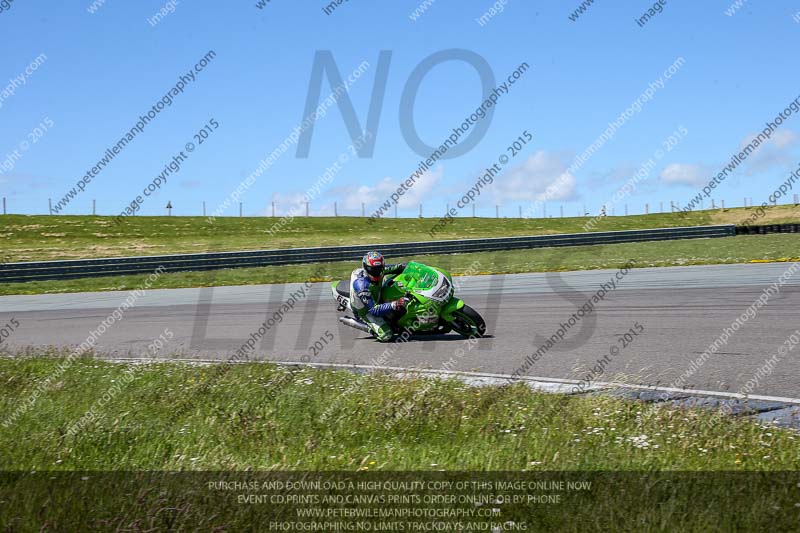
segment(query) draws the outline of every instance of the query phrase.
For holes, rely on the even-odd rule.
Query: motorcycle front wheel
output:
[[[484,320],[478,312],[465,304],[464,307],[452,313],[453,318],[450,324],[453,330],[465,337],[484,337],[486,330],[486,325]]]

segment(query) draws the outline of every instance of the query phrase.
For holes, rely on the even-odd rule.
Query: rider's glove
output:
[[[405,308],[406,306],[410,301],[410,299],[405,297],[402,297],[392,302],[394,310],[399,310]]]

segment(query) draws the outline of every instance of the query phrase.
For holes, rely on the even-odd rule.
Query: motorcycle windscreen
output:
[[[438,282],[439,276],[436,270],[417,262],[409,262],[401,275],[396,278],[396,283],[402,286],[405,290],[417,292],[429,290],[436,286]]]

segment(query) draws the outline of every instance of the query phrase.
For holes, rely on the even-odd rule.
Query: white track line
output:
[[[421,374],[436,377],[453,377],[485,380],[499,384],[507,384],[511,382],[526,382],[532,386],[551,391],[556,385],[558,389],[566,389],[579,384],[580,380],[525,376],[517,377],[503,374],[427,369],[420,369],[386,366],[331,363],[314,363],[260,360],[262,361],[242,361],[235,364],[250,363],[269,363],[284,366],[303,366],[315,368],[330,368],[346,370],[358,369],[374,372],[378,371],[407,374]],[[749,400],[766,401],[800,405],[800,398],[794,398],[759,395],[745,395],[737,393],[631,384],[616,382],[593,382],[584,392],[592,392],[605,389],[632,389],[653,392],[665,392],[695,396],[707,396]],[[175,362],[201,364],[218,364],[227,362],[222,360],[196,359],[159,359],[155,360],[132,358],[102,359],[104,360],[123,363],[136,362],[158,363],[163,362]],[[566,390],[558,390],[555,392],[569,392]]]

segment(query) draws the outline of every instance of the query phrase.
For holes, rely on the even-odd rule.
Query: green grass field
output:
[[[619,268],[634,259],[636,267],[659,267],[693,265],[748,263],[752,261],[784,261],[800,257],[800,234],[772,234],[757,236],[742,236],[726,238],[635,243],[561,248],[555,248],[431,256],[391,257],[390,261],[414,260],[446,269],[455,274],[515,273]],[[173,288],[207,286],[221,286],[331,280],[347,278],[357,265],[356,261],[221,270],[206,272],[183,272],[161,275],[150,288]],[[148,275],[131,275],[56,281],[0,284],[0,295],[59,293],[93,291],[130,290],[141,286]]]
[[[591,483],[590,489],[575,491],[488,489],[431,493],[561,495],[561,503],[546,505],[507,501],[493,503],[498,518],[475,518],[471,523],[526,523],[525,530],[586,531],[588,526],[598,530],[653,531],[789,531],[798,525],[800,449],[798,432],[728,417],[709,411],[663,407],[605,396],[575,397],[534,392],[523,384],[474,388],[456,380],[410,379],[258,364],[194,366],[165,362],[126,366],[92,359],[49,358],[0,358],[0,520],[8,530],[242,530],[279,521],[301,522],[297,509],[310,507],[300,503],[244,505],[236,498],[250,494],[305,494],[310,491],[254,490],[212,490],[207,482],[296,480],[413,481],[450,479],[454,481],[519,480]],[[323,503],[310,506],[319,509],[359,508],[476,509],[469,500],[455,504],[392,505]],[[348,487],[315,493],[350,495],[355,491]],[[385,531],[387,520],[375,517],[370,522]],[[382,489],[361,490],[357,494],[385,494]],[[439,524],[464,521],[444,517]],[[37,386],[52,377],[49,387]]]
[[[213,223],[202,217],[128,217],[122,225],[113,225],[111,217],[71,216],[38,216],[0,215],[0,261],[5,262],[168,254],[335,245],[370,244],[415,241],[583,232],[589,218],[507,219],[475,218],[459,218],[432,239],[428,233],[438,219],[381,219],[370,227],[363,218],[344,217],[332,218],[315,217],[295,219],[272,237],[267,231],[280,219],[262,217],[252,218],[217,218]],[[602,218],[592,231],[606,231],[649,228],[741,223],[752,213],[752,209],[725,210],[692,212],[683,218],[675,213]],[[778,206],[768,212],[761,222],[788,222],[800,220],[800,207]],[[365,242],[364,234],[371,235],[370,242]]]
[[[471,387],[454,380],[412,379],[356,375],[349,372],[305,369],[293,371],[269,364],[194,366],[172,363],[131,366],[76,358],[31,407],[6,427],[7,417],[30,396],[39,381],[55,373],[61,358],[1,358],[0,363],[0,470],[385,470],[537,471],[542,470],[714,470],[797,470],[800,466],[800,435],[795,431],[763,427],[751,421],[714,417],[712,412],[665,408],[603,396],[572,397],[534,392],[522,384],[499,387]],[[95,418],[74,432],[69,431],[94,405]],[[116,391],[100,407],[97,402],[111,389]]]

